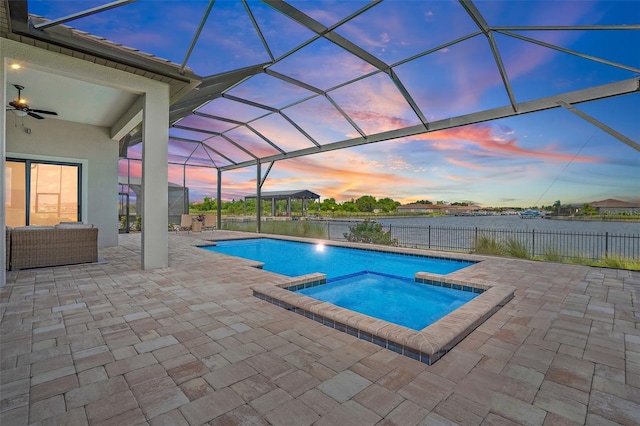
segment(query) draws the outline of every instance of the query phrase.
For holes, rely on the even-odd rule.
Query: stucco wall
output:
[[[21,118],[16,116],[11,112],[7,112],[6,121],[7,138],[6,155],[10,157],[38,159],[44,159],[82,163],[83,185],[83,222],[94,224],[99,230],[99,247],[114,246],[118,244],[118,217],[117,204],[118,178],[117,174],[118,150],[118,142],[110,139],[108,128],[70,122],[49,118],[38,120],[29,117]],[[26,127],[32,130],[30,134],[25,131]]]

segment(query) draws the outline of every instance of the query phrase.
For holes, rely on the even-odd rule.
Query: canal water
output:
[[[445,227],[482,228],[516,230],[530,230],[554,232],[608,233],[623,234],[633,234],[640,235],[640,222],[594,221],[551,219],[534,218],[530,219],[523,219],[516,215],[502,215],[500,216],[463,216],[417,217],[378,219],[379,224],[388,225],[421,226],[427,227],[432,226]]]
[[[640,257],[640,222],[590,221],[539,218],[523,219],[516,215],[504,216],[464,216],[376,218],[377,222],[383,225],[385,231],[392,230],[392,236],[401,246],[441,250],[464,251],[471,250],[479,237],[484,236],[505,242],[510,239],[517,239],[535,256],[543,255],[547,251],[557,252],[565,257],[582,256],[598,260],[612,254],[634,259]],[[329,240],[344,240],[351,227],[362,221],[334,220],[315,222],[327,228]]]

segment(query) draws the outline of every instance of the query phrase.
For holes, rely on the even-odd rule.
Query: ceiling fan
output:
[[[39,119],[44,119],[44,117],[38,114],[58,115],[56,112],[44,110],[36,109],[31,109],[24,99],[21,98],[21,91],[24,90],[24,86],[14,84],[14,86],[18,91],[18,99],[9,102],[10,110],[15,111],[18,116],[23,116],[28,115],[34,118]]]

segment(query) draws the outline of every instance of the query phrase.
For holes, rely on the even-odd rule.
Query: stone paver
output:
[[[183,405],[180,410],[183,415],[191,425],[199,425],[214,419],[219,416],[244,404],[242,399],[230,389],[226,388]]]
[[[518,423],[522,425],[533,426],[542,424],[544,420],[546,413],[543,409],[524,402],[508,395],[498,393],[494,393],[491,404],[491,410],[497,414]]]
[[[283,390],[278,388],[263,395],[253,400],[250,405],[261,414],[265,414],[270,412],[282,404],[292,399],[290,395]]]
[[[380,421],[381,417],[357,403],[353,401],[347,401],[320,419],[316,424],[318,426],[332,426],[336,425],[349,426],[363,426],[374,425]]]
[[[313,410],[302,402],[294,399],[286,402],[281,405],[267,414],[265,418],[269,423],[275,426],[284,426],[288,425],[305,426],[313,424],[320,416]]]
[[[317,389],[319,389],[339,402],[343,403],[350,399],[362,390],[371,385],[370,381],[348,370],[340,373],[328,380],[320,384]]]
[[[7,272],[7,286],[0,290],[0,425],[102,425],[145,424],[154,425],[359,425],[423,424],[436,425],[493,425],[636,424],[640,410],[640,338],[638,327],[637,295],[640,290],[640,272],[508,259],[490,258],[450,275],[463,281],[478,280],[516,286],[515,297],[431,367],[328,327],[253,297],[250,288],[255,283],[284,283],[289,279],[249,266],[244,262],[194,247],[205,239],[227,238],[244,234],[215,231],[170,233],[170,267],[146,272],[140,268],[140,234],[121,235],[119,246],[99,250],[104,263]]]
[[[399,405],[405,400],[402,397],[391,391],[376,384],[373,384],[357,394],[353,399],[360,404],[373,411],[381,417],[385,417],[388,413]]]

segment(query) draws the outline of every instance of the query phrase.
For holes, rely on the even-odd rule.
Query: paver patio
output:
[[[366,425],[461,424],[466,425],[551,424],[638,424],[640,420],[640,272],[488,257],[483,262],[450,275],[469,280],[478,279],[517,286],[514,298],[431,367],[333,329],[253,297],[248,287],[258,282],[282,283],[286,278],[251,267],[249,263],[193,247],[203,239],[226,238],[232,232],[170,233],[170,267],[146,272],[140,268],[140,235],[120,235],[120,246],[100,250],[104,263],[8,272],[6,288],[0,289],[0,425],[131,425],[138,424],[161,425]]]

